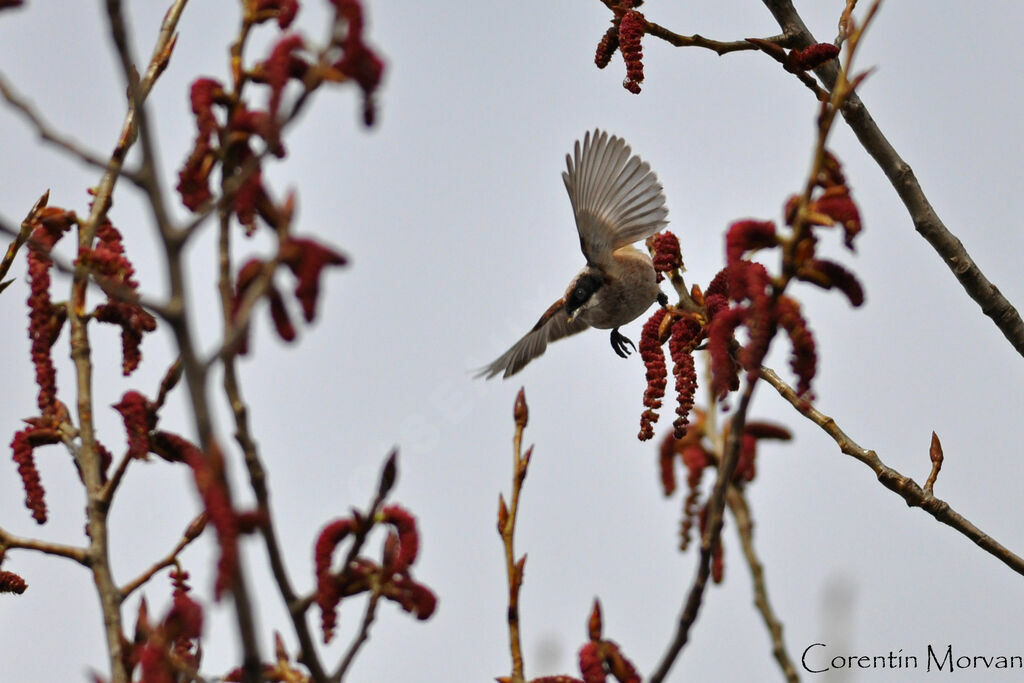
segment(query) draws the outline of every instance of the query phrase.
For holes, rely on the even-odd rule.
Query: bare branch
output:
[[[872,469],[882,484],[899,495],[912,507],[919,507],[939,521],[955,529],[1018,573],[1024,575],[1024,559],[1015,554],[985,533],[957,512],[947,503],[921,488],[916,482],[884,464],[874,451],[863,448],[850,438],[835,422],[832,418],[820,412],[803,399],[771,369],[761,368],[760,376],[775,388],[781,396],[802,414],[823,429],[837,444],[842,452],[855,458]]]
[[[961,242],[943,223],[926,197],[909,164],[904,161],[885,137],[856,93],[850,93],[840,112],[867,152],[872,156],[888,178],[907,209],[916,229],[936,251],[970,297],[975,301],[1020,354],[1024,356],[1024,322],[1016,309],[984,274]],[[763,0],[786,35],[793,36],[793,47],[804,48],[817,42],[806,26],[790,0]],[[839,71],[834,63],[826,63],[817,68],[815,72],[830,91],[835,86]]]
[[[72,560],[88,568],[91,564],[87,548],[83,548],[22,537],[11,534],[0,527],[0,551],[13,548],[32,550],[46,554],[64,557]]]
[[[372,591],[363,615],[360,630],[343,657],[338,669],[329,679],[334,683],[341,682],[346,674],[360,648],[368,641],[370,629],[374,621],[380,596],[379,586],[375,585]]]
[[[0,265],[0,280],[8,273],[18,251],[29,238],[33,228],[33,220],[39,210],[46,206],[50,194],[48,189],[35,203],[22,222],[18,231],[5,224],[0,223],[0,230],[12,236],[14,240],[9,246]]]
[[[97,154],[83,147],[69,137],[55,130],[39,115],[28,101],[20,96],[0,73],[0,95],[31,124],[41,139],[52,144],[77,158],[84,163],[93,167],[105,170],[109,162]]]
[[[783,626],[773,611],[768,597],[763,565],[757,555],[753,542],[753,523],[745,497],[741,489],[731,484],[727,492],[727,504],[737,524],[737,530],[752,578],[755,601],[771,637],[773,654],[786,680],[792,683],[800,681],[795,668],[788,654],[783,637]]]
[[[510,683],[524,683],[525,679],[518,608],[519,592],[522,582],[526,556],[516,560],[514,546],[514,535],[522,486],[526,476],[532,453],[532,447],[523,455],[522,448],[522,436],[528,421],[528,409],[524,390],[520,389],[516,399],[514,411],[515,427],[513,446],[513,482],[510,504],[506,505],[503,497],[499,495],[498,530],[504,547],[508,585],[508,599],[507,618],[512,669],[510,679]]]
[[[678,47],[699,47],[716,52],[719,56],[738,51],[750,51],[760,49],[746,40],[728,41],[722,41],[706,38],[698,34],[688,35],[678,34],[653,22],[645,21],[645,33],[656,37]],[[789,36],[783,34],[762,39],[785,47],[792,40]],[[617,0],[600,0],[619,17],[623,11],[621,3]]]
[[[159,571],[174,564],[177,560],[180,553],[193,541],[200,536],[205,527],[207,520],[207,512],[202,512],[190,523],[185,532],[174,548],[163,558],[155,563],[148,569],[135,579],[124,585],[119,592],[123,602],[129,595],[147,582]]]

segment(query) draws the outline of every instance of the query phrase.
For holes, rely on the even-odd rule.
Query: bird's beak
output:
[[[577,315],[577,311],[568,314],[568,322],[570,323],[574,322],[575,319]]]

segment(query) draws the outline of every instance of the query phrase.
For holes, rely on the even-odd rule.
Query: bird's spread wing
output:
[[[582,145],[577,141],[572,155],[567,155],[567,171],[562,174],[573,208],[583,253],[590,264],[607,265],[614,250],[650,236],[667,225],[667,209],[661,185],[647,163],[631,153],[631,149],[622,139],[598,130],[585,135]]]
[[[507,378],[519,372],[526,364],[543,353],[548,343],[582,331],[589,326],[578,318],[569,323],[564,299],[559,299],[541,317],[532,330],[492,363],[480,369],[476,376],[489,379],[501,373]]]

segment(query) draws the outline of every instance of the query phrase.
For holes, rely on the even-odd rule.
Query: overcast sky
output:
[[[603,601],[605,630],[646,675],[655,667],[669,640],[697,559],[676,551],[681,495],[665,501],[658,486],[655,444],[636,441],[645,374],[639,357],[616,358],[603,331],[559,342],[511,382],[471,380],[471,370],[490,361],[528,330],[583,263],[560,173],[573,142],[595,126],[623,136],[657,173],[665,189],[671,230],[681,237],[688,281],[705,285],[724,263],[723,230],[737,218],[778,219],[786,196],[802,188],[815,132],[816,103],[806,88],[762,53],[716,54],[644,39],[646,79],[639,97],[623,90],[621,58],[599,72],[592,56],[611,14],[598,0],[420,3],[368,2],[369,35],[388,60],[376,128],[361,127],[358,95],[348,87],[318,97],[286,141],[290,156],[267,171],[276,194],[298,189],[297,234],[315,235],[351,256],[351,266],[326,277],[319,319],[290,347],[277,341],[262,310],[242,376],[293,581],[310,590],[313,538],[324,523],[368,502],[387,450],[400,448],[400,480],[392,497],[419,517],[422,546],[414,575],[439,593],[439,611],[424,624],[385,604],[351,681],[483,681],[509,672],[503,555],[495,524],[498,493],[510,487],[513,398],[524,385],[532,412],[526,440],[537,445],[522,501],[516,549],[529,554],[520,606],[528,676],[577,672],[575,660],[594,595]],[[1007,547],[1024,553],[1020,488],[1021,358],[964,292],[914,227],[880,170],[841,123],[833,140],[865,222],[853,256],[827,235],[821,248],[859,274],[868,303],[854,311],[840,295],[795,286],[819,345],[818,405],[863,446],[920,483],[927,476],[930,431],[938,431],[947,456],[935,493]],[[763,447],[749,497],[770,594],[795,660],[812,643],[826,643],[829,655],[916,655],[922,669],[804,675],[821,681],[923,681],[927,646],[959,655],[1024,655],[1021,576],[893,494],[764,386],[757,393],[750,416],[787,424],[796,441]],[[864,42],[858,65],[877,67],[861,94],[887,137],[914,169],[940,216],[1011,302],[1024,303],[1023,240],[1017,206],[1024,162],[1019,127],[1024,10],[1019,2],[887,1]],[[107,155],[122,124],[124,90],[98,3],[30,3],[0,16],[0,70],[55,126]],[[24,596],[1,598],[0,649],[5,681],[84,680],[89,667],[107,670],[99,611],[89,574],[65,561],[14,551],[4,564],[31,584]],[[712,588],[671,681],[779,679],[731,519],[726,519],[726,582]],[[193,1],[184,12],[175,57],[150,98],[168,188],[195,135],[186,89],[197,74],[226,78],[228,43],[238,23],[236,4]],[[124,583],[170,549],[198,506],[186,471],[156,461],[131,468],[111,515],[115,578]],[[40,145],[21,119],[0,106],[0,216],[15,224],[47,187],[53,204],[84,212],[97,174]],[[0,477],[0,525],[12,532],[81,545],[83,497],[67,455],[53,447],[37,454],[53,520],[39,529],[29,517],[13,462]],[[0,434],[12,435],[36,408],[26,332],[24,257],[1,296]],[[153,395],[172,354],[167,331],[146,338],[142,368],[129,380],[120,378],[118,334],[101,328],[94,333],[97,417],[103,442],[122,449],[123,427],[110,406],[130,387]],[[646,17],[676,31],[727,40],[775,35],[779,29],[760,2],[670,3],[649,1]],[[126,184],[112,212],[145,291],[157,297],[167,291],[147,211]],[[196,328],[210,349],[219,335],[211,228],[189,251]],[[275,627],[295,649],[259,544],[246,555],[268,656]],[[237,661],[233,621],[227,606],[208,612],[203,671],[221,672]],[[148,55],[164,8],[158,3],[129,3],[137,55]],[[843,2],[797,2],[816,38],[831,41]],[[198,595],[210,600],[211,543],[206,538],[183,554]],[[345,602],[338,641],[325,658],[334,663],[357,623],[363,605]],[[327,3],[306,2],[297,28],[320,39]],[[161,418],[164,429],[192,434],[180,391]],[[66,334],[56,347],[61,396],[72,404]],[[163,573],[146,590],[151,614],[165,611],[170,585]],[[974,671],[956,680],[1017,680],[1020,674]],[[232,427],[221,400],[217,433],[230,445]],[[267,251],[267,241],[242,244],[239,258]],[[258,36],[251,57],[262,56],[269,28]],[[768,361],[790,378],[784,354]],[[125,605],[126,622],[133,623],[136,595]],[[622,330],[636,341],[643,319]]]

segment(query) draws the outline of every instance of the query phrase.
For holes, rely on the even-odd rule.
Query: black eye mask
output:
[[[602,286],[604,282],[603,278],[595,274],[587,273],[579,277],[574,283],[572,288],[568,294],[566,300],[566,312],[571,315],[588,301],[595,292]]]

